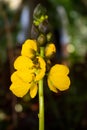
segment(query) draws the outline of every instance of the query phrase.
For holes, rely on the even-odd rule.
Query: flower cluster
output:
[[[52,57],[53,59],[56,53],[56,49],[55,45],[52,40],[52,33],[50,32],[50,28],[48,20],[48,16],[46,14],[46,10],[40,5],[38,5],[34,11],[34,16],[33,14],[34,19],[31,31],[31,39],[26,40],[22,46],[21,55],[16,59],[14,63],[14,68],[17,70],[12,74],[11,79],[12,83],[10,87],[10,89],[15,95],[19,97],[23,97],[25,95],[29,92],[31,97],[34,98],[36,95],[38,90],[38,86],[39,80],[41,80],[45,77],[43,76],[47,76],[47,81],[49,89],[56,93],[59,91],[57,90],[63,91],[69,88],[70,82],[70,80],[68,76],[69,72],[69,68],[64,65],[56,64],[53,66],[51,65]]]
[[[33,99],[36,96],[38,88],[38,81],[42,79],[45,75],[46,71],[46,64],[47,64],[44,59],[38,53],[38,49],[37,44],[35,40],[31,40],[30,39],[26,40],[22,47],[21,54],[21,56],[20,56],[16,59],[14,63],[14,68],[17,70],[12,74],[11,79],[12,83],[10,87],[10,89],[16,96],[21,97],[22,97],[29,92],[30,92],[30,95]],[[66,66],[57,64],[52,67],[51,68],[48,74],[48,76],[47,80],[49,88],[54,92],[58,92],[58,89],[62,91],[68,89],[70,84],[70,81],[68,76],[69,70]],[[45,57],[49,58],[49,56],[52,56],[56,51],[55,45],[52,43],[51,43],[47,45],[45,49]]]

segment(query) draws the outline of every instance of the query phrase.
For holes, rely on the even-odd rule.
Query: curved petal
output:
[[[17,71],[15,71],[11,76],[11,82],[13,83],[14,81],[14,84],[17,80],[18,83],[19,77],[17,75]]]
[[[67,90],[69,88],[70,84],[70,80],[68,76],[61,76],[57,77],[52,75],[51,77],[50,75],[50,79],[55,87],[60,90],[63,91],[63,90]]]
[[[37,92],[37,90],[38,88],[36,83],[34,83],[34,84],[30,89],[30,94],[31,98],[34,98],[36,96]]]
[[[57,93],[58,93],[58,91],[54,85],[52,83],[49,78],[49,76],[47,80],[47,81],[49,89],[54,92]]]
[[[47,45],[45,49],[45,56],[48,57],[52,56],[55,52],[56,54],[56,49],[55,44],[51,43]]]
[[[35,75],[33,73],[29,73],[31,72],[27,70],[28,71],[21,72],[23,71],[19,71],[18,70],[17,75],[23,79],[23,81],[28,82],[28,83],[34,80]]]
[[[36,50],[37,52],[37,44],[35,40],[29,40],[31,39],[27,40],[26,40],[24,44],[22,46],[21,55],[26,56],[30,58],[32,58],[34,56],[35,52]]]
[[[41,57],[36,57],[38,58],[39,68],[36,69],[36,74],[35,81],[38,81],[44,77],[46,69],[46,64],[43,58]]]
[[[31,86],[31,84],[24,82],[22,81],[24,80],[19,79],[21,78],[16,77],[16,82],[13,82],[10,87],[10,90],[18,97],[23,97],[29,90]]]
[[[42,79],[45,75],[45,69],[39,69],[37,72],[35,79],[35,81],[38,81]]]
[[[50,75],[56,75],[54,74],[59,75],[68,75],[69,71],[68,67],[64,65],[57,64],[53,66],[50,71]]]
[[[43,58],[39,56],[40,57],[36,57],[38,58],[39,65],[40,63],[40,68],[43,68],[41,69],[46,68],[46,64],[44,59]]]
[[[32,73],[31,74],[29,70],[24,70],[26,71],[16,71],[12,74],[11,79],[12,82],[16,82],[17,78],[18,77],[25,82],[29,83],[30,82],[34,80],[35,75]]]
[[[18,70],[24,70],[32,68],[34,65],[32,60],[27,57],[23,56],[19,56],[15,61],[14,64],[14,68]]]

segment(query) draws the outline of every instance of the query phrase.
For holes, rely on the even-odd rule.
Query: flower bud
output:
[[[41,19],[39,18],[43,15],[46,15],[47,9],[46,11],[46,7],[45,9],[41,4],[38,4],[34,10],[33,16],[35,20],[37,19]]]
[[[38,26],[40,32],[45,34],[49,32],[50,28],[49,24],[47,20],[45,20],[39,24],[39,28]]]
[[[53,58],[55,53],[56,53],[56,48],[54,44],[52,43],[51,43],[47,45],[45,49],[45,56],[50,59],[52,59]]]
[[[22,46],[21,55],[25,56],[31,59],[34,59],[36,57],[36,53],[38,49],[37,45],[36,40],[33,40],[29,39],[27,40],[26,40]]]
[[[47,42],[51,42],[53,37],[51,32],[50,32],[46,35],[47,39]]]
[[[38,35],[39,35],[39,31],[36,26],[32,25],[31,32],[31,38],[33,39],[37,39]]]
[[[46,43],[46,36],[42,34],[41,33],[37,39],[37,43],[38,42],[40,46],[44,46]]]

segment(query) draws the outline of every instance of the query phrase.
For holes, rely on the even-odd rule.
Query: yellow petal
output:
[[[46,64],[43,58],[41,57],[36,57],[38,58],[39,68],[37,68],[35,81],[38,81],[44,77],[46,69]]]
[[[23,56],[19,56],[15,61],[14,64],[14,68],[18,70],[24,70],[32,68],[34,65],[32,60],[27,57]]]
[[[33,73],[29,73],[32,71],[28,70],[24,70],[26,71],[16,71],[12,74],[11,79],[12,82],[16,82],[17,78],[18,77],[24,81],[29,83],[30,82],[34,80],[35,75]]]
[[[49,78],[53,86],[54,86],[58,89],[62,91],[68,89],[70,85],[70,80],[68,76],[67,76],[69,72],[68,66],[67,68],[65,65],[61,65],[57,64],[55,65],[51,68],[51,69],[49,73]]]
[[[44,59],[43,58],[39,56],[40,57],[36,57],[38,58],[39,65],[40,63],[40,68],[43,68],[41,69],[46,68],[46,64]]]
[[[11,76],[11,82],[13,83],[14,81],[14,84],[17,80],[18,83],[19,79],[19,78],[16,73],[18,72],[16,70]]]
[[[51,81],[50,80],[48,76],[47,83],[48,81],[48,86],[50,89],[52,91],[56,93],[58,93],[58,91],[55,86],[54,87]]]
[[[57,64],[53,66],[50,71],[50,75],[56,75],[54,74],[59,75],[66,75],[70,72],[69,71],[68,67],[64,65]]]
[[[35,40],[29,40],[31,39],[27,40],[26,40],[24,44],[22,46],[21,55],[26,56],[30,58],[32,58],[34,56],[35,52],[33,51],[37,51],[37,44]]]
[[[24,82],[22,81],[24,80],[19,79],[21,78],[16,77],[16,82],[13,82],[10,87],[10,90],[18,97],[23,97],[26,93],[27,95],[27,93],[29,90],[31,86],[31,84]]]
[[[70,84],[70,80],[68,76],[60,76],[56,77],[56,75],[51,75],[50,78],[51,81],[56,88],[62,91],[65,90],[67,90],[69,88]]]
[[[48,57],[52,56],[55,52],[56,54],[56,48],[54,44],[52,43],[51,43],[47,45],[45,49],[45,56]]]
[[[36,83],[34,83],[32,87],[30,89],[30,94],[31,98],[34,98],[36,96],[37,92],[37,90],[38,88]]]
[[[36,73],[35,81],[38,81],[42,79],[45,75],[45,69],[39,69],[37,75]]]
[[[30,82],[34,80],[35,75],[33,73],[29,73],[31,72],[27,70],[28,71],[21,72],[23,71],[18,71],[17,73],[19,77],[21,77],[24,81],[29,83]]]

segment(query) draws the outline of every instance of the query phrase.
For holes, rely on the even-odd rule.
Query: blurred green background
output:
[[[38,3],[42,3],[46,7],[48,14],[49,18],[49,22],[51,23],[56,39],[57,49],[61,52],[57,54],[61,55],[60,56],[61,62],[67,64],[70,69],[71,86],[67,91],[56,94],[50,91],[45,82],[44,86],[45,106],[45,130],[87,130],[87,0],[36,0],[0,0],[0,130],[38,130],[38,95],[32,100],[28,94],[23,99],[15,97],[10,91],[9,87],[11,83],[10,80],[10,76],[13,71],[13,62],[16,57],[20,55],[20,51],[21,45],[25,39],[30,38],[30,32],[32,23],[33,15],[33,11],[35,7]],[[64,43],[60,42],[61,32],[62,28],[68,35],[68,41]],[[63,8],[68,18],[62,17],[66,15],[60,14],[62,18],[59,17],[58,11],[59,7]],[[26,6],[29,11],[23,18],[23,10]],[[27,16],[30,18],[26,21]],[[24,22],[26,23],[24,26]],[[26,24],[29,23],[29,25]],[[25,11],[26,13],[26,8]]]

